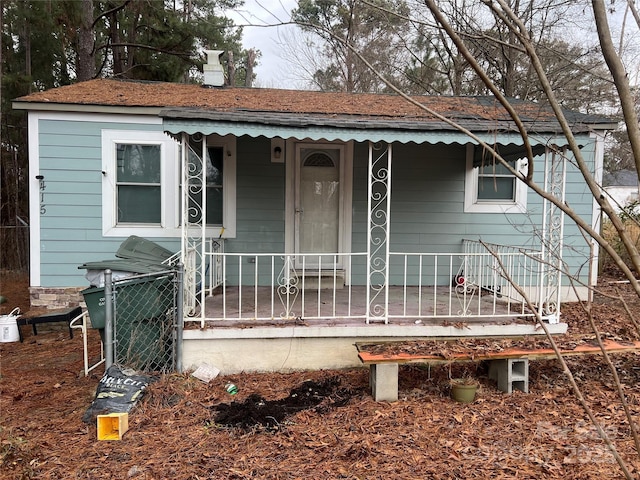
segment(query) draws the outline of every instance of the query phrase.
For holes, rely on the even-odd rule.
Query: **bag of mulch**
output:
[[[112,413],[127,413],[132,409],[143,394],[148,385],[157,379],[153,377],[140,374],[134,370],[113,365],[107,369],[97,388],[94,400],[83,416],[82,420],[86,423],[91,423],[95,422],[97,415],[102,415]]]

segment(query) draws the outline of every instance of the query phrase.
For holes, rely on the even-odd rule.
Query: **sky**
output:
[[[255,70],[257,77],[254,86],[259,87],[288,88],[304,88],[291,72],[296,68],[284,59],[278,41],[283,42],[282,36],[296,30],[296,26],[290,25],[273,26],[289,21],[291,10],[297,6],[297,0],[244,0],[244,5],[235,11],[228,11],[227,15],[235,21],[236,25],[244,26],[244,31],[242,43],[245,49],[256,48],[263,54],[259,59],[259,64]],[[631,58],[629,75],[633,83],[640,83],[640,67],[637,60],[637,53],[640,42],[640,35],[637,30],[628,28],[632,33],[627,32],[629,49]],[[613,31],[619,31],[619,23],[622,18],[623,10],[619,10],[611,18]],[[595,33],[590,31],[587,33],[592,35]],[[571,37],[570,32],[566,34]]]
[[[281,55],[278,43],[280,36],[296,27],[289,25],[272,26],[289,20],[291,10],[297,6],[297,0],[245,0],[245,4],[236,11],[228,11],[227,15],[235,21],[236,25],[243,26],[243,37],[242,42],[245,49],[255,48],[263,54],[259,59],[259,64],[255,71],[257,78],[254,86],[284,88],[293,87],[285,72],[289,71],[290,65]]]

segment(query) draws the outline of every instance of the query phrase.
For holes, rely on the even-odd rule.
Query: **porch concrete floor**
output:
[[[366,320],[367,291],[365,286],[346,286],[340,289],[311,289],[280,296],[275,288],[266,287],[250,288],[227,287],[224,292],[219,289],[205,299],[205,314],[208,326],[240,326],[251,321],[251,326],[268,325],[291,325],[294,321],[301,325],[347,326],[362,325]],[[413,287],[405,289],[401,287],[389,287],[388,311],[389,323],[401,325],[457,323],[496,324],[531,323],[532,318],[525,318],[529,310],[521,305],[504,297],[499,298],[491,293],[475,290],[468,293],[456,293],[447,286],[437,287]],[[371,324],[384,321],[371,319]],[[286,305],[288,300],[290,307],[287,314]]]

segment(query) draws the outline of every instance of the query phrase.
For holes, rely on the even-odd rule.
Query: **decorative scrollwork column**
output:
[[[205,163],[206,155],[206,142],[204,136],[200,134],[189,137],[183,132],[181,142],[181,250],[184,267],[184,290],[185,314],[194,316],[197,304],[204,305],[205,264],[204,259],[206,216],[203,206],[206,206],[206,167]],[[201,286],[200,291],[201,298],[199,303],[197,296],[197,285]],[[205,315],[204,308],[201,308],[202,324],[203,328]]]
[[[564,219],[564,212],[551,202],[545,199],[543,203],[542,257],[540,281],[540,292],[539,307],[541,315],[551,323],[558,323],[561,289],[561,279]],[[566,161],[564,152],[556,149],[548,149],[545,158],[545,191],[561,202],[565,202],[566,168]]]
[[[391,169],[392,149],[390,144],[377,144],[369,143],[368,194],[367,262],[367,323],[374,321],[382,321],[388,324],[389,276],[389,248],[390,234],[389,230],[391,187]]]

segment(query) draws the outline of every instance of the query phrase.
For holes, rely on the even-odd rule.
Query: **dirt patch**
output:
[[[236,427],[247,431],[252,430],[277,431],[282,429],[286,419],[303,410],[311,410],[322,414],[332,408],[346,405],[354,393],[351,389],[340,386],[340,378],[333,377],[319,382],[309,380],[304,382],[299,386],[291,390],[289,396],[278,400],[266,400],[258,394],[252,394],[242,403],[225,403],[214,407],[215,412],[214,419],[215,424],[227,427]]]

